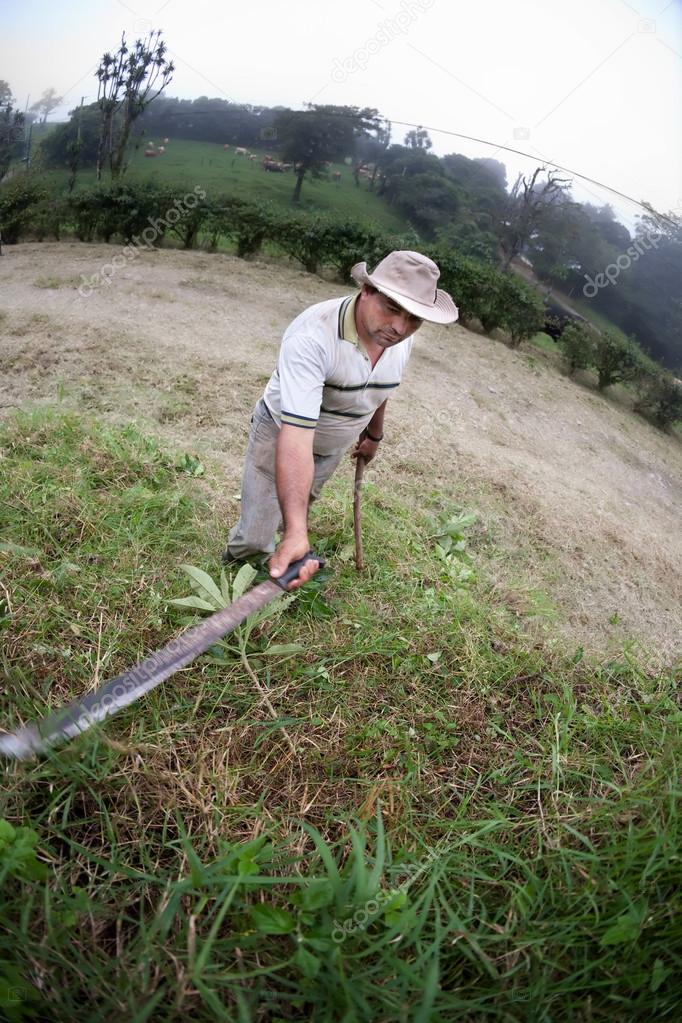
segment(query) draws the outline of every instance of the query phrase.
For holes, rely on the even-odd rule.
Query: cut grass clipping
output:
[[[360,577],[352,566],[351,489],[345,479],[333,483],[314,513],[313,536],[335,571],[260,623],[251,623],[118,716],[35,765],[5,763],[0,832],[0,1009],[9,1020],[293,1020],[356,1021],[676,1019],[682,994],[679,814],[680,714],[673,675],[648,676],[629,659],[598,665],[533,647],[477,577],[471,510],[443,507],[434,493],[417,514],[397,485],[390,495],[368,483],[363,501],[367,571]],[[170,605],[188,594],[181,562],[203,569],[221,586],[216,561],[225,526],[211,511],[206,484],[131,429],[113,430],[81,418],[44,412],[13,417],[1,436],[3,726],[14,728],[124,669],[177,632],[196,609]]]

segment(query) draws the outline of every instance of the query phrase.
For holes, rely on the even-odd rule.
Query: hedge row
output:
[[[451,249],[424,247],[420,250],[432,257],[441,268],[441,285],[455,297],[463,320],[478,319],[487,333],[499,327],[509,332],[512,346],[516,347],[525,339],[531,337],[543,328],[545,317],[544,305],[537,291],[512,274],[504,274],[487,265],[459,255]]]
[[[264,203],[256,203],[225,196],[209,196],[199,187],[184,194],[166,186],[127,183],[54,197],[46,183],[37,178],[21,176],[0,188],[0,229],[4,241],[12,244],[23,238],[59,238],[62,233],[72,233],[84,241],[120,241],[126,244],[160,245],[167,234],[189,249],[201,243],[214,249],[222,239],[233,242],[240,257],[255,255],[266,241],[301,263],[308,272],[317,272],[323,267],[334,268],[345,282],[354,263],[364,260],[373,265],[395,248],[418,248],[439,262],[442,286],[455,296],[463,320],[478,319],[487,332],[499,327],[509,332],[513,346],[540,330],[544,321],[544,306],[538,294],[521,280],[444,248],[421,245],[415,235],[389,236],[370,225],[318,215],[286,214]]]
[[[610,331],[598,332],[583,324],[569,324],[559,337],[558,342],[572,374],[579,369],[592,369],[596,371],[600,390],[619,382],[631,382],[638,396],[634,409],[650,418],[663,429],[682,419],[682,383],[646,356],[634,339],[622,338]]]

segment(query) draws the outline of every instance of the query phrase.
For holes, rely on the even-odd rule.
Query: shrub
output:
[[[459,309],[461,318],[465,320],[475,316],[483,322],[484,315],[491,322],[496,321],[497,315],[493,310],[494,296],[490,268],[466,257],[461,256],[452,250],[436,247],[422,250],[438,263],[441,271],[440,286],[451,293]]]
[[[31,176],[19,175],[11,179],[0,188],[0,230],[2,240],[8,244],[16,244],[22,236],[30,232],[33,213],[38,208],[44,210],[51,197],[47,186],[41,179]]]
[[[164,217],[173,206],[175,198],[171,189],[161,189],[154,185],[138,185],[125,183],[113,185],[107,188],[97,187],[70,195],[68,202],[68,207],[77,237],[84,241],[99,239],[108,242],[116,235],[126,242],[130,242],[151,227],[156,232],[149,244],[156,243],[163,238],[166,228]]]
[[[101,215],[97,198],[97,190],[93,189],[73,194],[69,197],[68,205],[71,222],[77,238],[85,242],[92,241],[96,236]]]
[[[682,421],[682,383],[669,373],[660,370],[656,372],[647,372],[639,378],[636,385],[639,395],[639,399],[635,407],[638,412],[649,414],[655,423],[661,428],[665,428],[678,421]]]
[[[329,223],[324,219],[319,217],[311,218],[304,216],[294,216],[281,219],[278,224],[273,239],[284,252],[300,262],[308,272],[316,274],[323,262],[329,239]]]
[[[337,222],[329,222],[321,237],[324,261],[336,269],[340,278],[345,282],[349,281],[351,268],[360,261],[366,261],[371,268],[395,247],[388,239],[371,226],[348,220]]]
[[[102,194],[103,204],[103,215],[102,228],[106,242],[113,235],[120,236],[127,244],[142,235],[149,227],[155,231],[155,237],[149,242],[144,243],[155,244],[162,239],[166,231],[165,218],[177,198],[171,190],[163,190],[153,185],[116,184]],[[183,221],[181,217],[177,226]]]
[[[164,216],[171,210],[175,208],[174,203],[178,203],[181,214],[177,221],[163,230],[160,236],[161,238],[166,231],[174,235],[181,241],[183,248],[188,249],[194,248],[200,233],[210,221],[214,203],[204,195],[203,199],[198,198],[196,203],[192,208],[182,203],[180,197],[173,198],[168,207]]]
[[[211,251],[216,249],[221,238],[230,239],[233,233],[232,204],[224,196],[212,203],[204,228],[208,247]]]
[[[577,323],[569,323],[559,336],[558,341],[562,353],[568,364],[571,374],[580,369],[586,369],[595,365],[595,334],[585,326]]]
[[[264,204],[244,203],[234,209],[234,232],[237,244],[237,255],[241,258],[246,258],[259,252],[265,241],[275,238],[279,217],[271,206]]]
[[[644,357],[642,351],[633,339],[622,338],[608,330],[596,335],[594,350],[595,354],[594,363],[598,373],[598,388],[602,390],[616,383],[633,379],[640,373],[644,363]]]
[[[231,197],[220,197],[212,206],[206,223],[210,247],[215,248],[220,237],[234,240],[237,246],[237,254],[241,259],[257,254],[265,240],[273,236],[277,218],[273,209],[267,204],[254,203]]]
[[[63,225],[68,221],[68,203],[64,200],[53,197],[49,197],[38,202],[31,208],[26,229],[40,242],[47,237],[52,237],[56,240],[60,240]]]
[[[487,333],[501,326],[509,331],[512,345],[516,346],[524,339],[531,336],[541,329],[544,319],[544,307],[538,294],[528,285],[514,276],[503,274],[494,267],[460,255],[452,250],[440,248],[423,250],[441,267],[441,286],[452,294],[463,320],[476,316]]]
[[[518,347],[521,342],[540,331],[544,323],[544,305],[537,291],[515,275],[507,274],[497,274],[498,279],[496,283],[501,311],[500,325],[509,331],[511,347]]]

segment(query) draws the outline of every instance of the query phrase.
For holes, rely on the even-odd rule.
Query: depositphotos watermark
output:
[[[400,9],[391,17],[380,22],[377,31],[350,55],[341,60],[336,57],[333,62],[331,77],[334,82],[342,84],[353,74],[360,70],[365,70],[371,59],[399,35],[404,35],[421,14],[432,8],[436,0],[401,0]]]
[[[175,226],[184,216],[206,198],[206,192],[199,186],[195,186],[194,190],[181,198],[176,199],[173,205],[168,209],[163,217],[158,218],[148,217],[149,227],[144,228],[140,236],[134,236],[131,242],[127,245],[109,262],[103,265],[98,272],[88,277],[81,275],[82,280],[77,292],[81,297],[87,298],[102,284],[109,286],[115,273],[136,259],[142,250],[151,248],[167,228]]]
[[[614,263],[608,264],[602,273],[598,273],[592,278],[589,274],[584,274],[586,282],[582,290],[585,297],[591,300],[603,288],[616,283],[620,273],[630,268],[632,264],[637,262],[641,256],[653,248],[657,249],[663,233],[655,228],[639,236],[627,250],[619,255]],[[682,227],[682,221],[679,221],[681,209],[679,205],[671,212],[671,216],[676,218]]]
[[[349,918],[341,922],[335,919],[331,935],[333,941],[338,944],[342,944],[349,935],[359,930],[364,930],[379,911],[396,897],[406,891],[440,853],[449,836],[445,836],[429,853],[420,864],[406,865],[401,870],[409,875],[399,886],[383,891],[379,890],[374,898],[369,900]]]
[[[657,231],[650,231],[637,239],[626,251],[618,256],[615,262],[606,266],[603,272],[596,274],[592,279],[589,274],[584,274],[586,282],[582,290],[585,297],[589,299],[594,298],[600,289],[607,287],[616,282],[621,272],[630,268],[633,263],[637,262],[642,255],[653,248],[657,249],[661,234]]]

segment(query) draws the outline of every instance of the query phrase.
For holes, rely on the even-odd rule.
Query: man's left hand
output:
[[[372,441],[364,435],[360,438],[351,452],[351,458],[355,458],[362,457],[368,464],[375,456],[379,446],[379,442]]]

